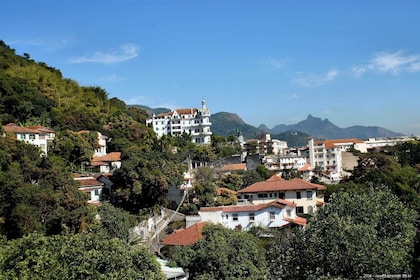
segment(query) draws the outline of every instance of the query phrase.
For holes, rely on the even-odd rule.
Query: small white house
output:
[[[79,183],[78,189],[81,191],[88,194],[88,203],[89,203],[96,205],[101,205],[100,198],[104,185],[103,183],[98,181],[95,177],[76,177],[73,179]]]
[[[55,132],[49,129],[42,126],[38,126],[24,127],[18,126],[15,124],[11,123],[3,126],[3,130],[7,133],[12,133],[16,135],[17,140],[25,141],[26,143],[34,145],[40,148],[43,153],[47,154],[48,143],[53,140],[54,140],[55,136]]]
[[[293,203],[282,199],[278,199],[270,203],[265,204],[251,205],[252,204],[244,205],[223,206],[215,207],[202,207],[199,211],[200,220],[222,225],[228,228],[233,229],[249,230],[253,227],[260,227],[274,229],[282,228],[291,224],[292,223],[302,226],[306,226],[306,219],[296,216],[296,205]]]

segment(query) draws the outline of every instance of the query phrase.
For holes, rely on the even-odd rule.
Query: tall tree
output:
[[[271,277],[275,279],[281,275],[287,279],[318,279],[322,277],[343,277],[347,279],[357,279],[366,274],[411,274],[411,253],[416,232],[415,226],[416,212],[408,208],[402,203],[386,187],[371,187],[357,192],[340,192],[332,195],[330,202],[320,209],[304,231],[298,231],[295,235],[284,236],[275,241],[268,255],[268,262],[270,266]]]
[[[46,237],[39,234],[31,234],[22,238],[5,242],[4,240],[0,242],[0,279],[52,279],[90,279],[94,280],[101,279],[131,279],[158,280],[165,279],[160,266],[153,255],[149,253],[145,247],[141,246],[134,247],[117,238],[111,239],[107,236],[96,232],[86,234],[66,235]]]
[[[263,248],[259,247],[256,237],[246,232],[227,229],[220,225],[210,225],[204,227],[203,231],[204,239],[198,241],[190,247],[182,247],[176,248],[172,259],[180,265],[188,270],[192,279],[227,279],[231,280],[236,279],[266,279],[267,271]]]

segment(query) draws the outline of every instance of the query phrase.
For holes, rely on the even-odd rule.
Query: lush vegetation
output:
[[[236,230],[230,230],[220,225],[207,225],[203,230],[204,239],[198,241],[190,247],[178,247],[172,257],[175,262],[188,270],[192,279],[266,279],[267,271],[267,267],[264,254],[264,250],[259,246],[257,238],[249,233]]]
[[[235,141],[237,130],[223,136],[213,135],[212,146],[195,146],[189,136],[158,138],[145,123],[148,113],[137,107],[129,107],[117,98],[109,98],[106,91],[98,87],[84,87],[71,80],[63,78],[59,70],[31,60],[28,54],[20,57],[0,40],[0,119],[3,125],[12,122],[21,125],[43,125],[54,129],[58,135],[49,148],[48,157],[42,156],[37,148],[1,132],[0,145],[0,279],[163,279],[158,266],[146,249],[129,243],[127,230],[139,221],[141,213],[147,213],[161,206],[171,207],[166,195],[169,185],[180,185],[189,162],[212,162],[219,168],[224,158],[239,152],[240,148]],[[214,226],[207,227],[205,231],[206,238],[193,245],[176,251],[172,259],[189,270],[194,279],[278,279],[281,274],[284,279],[324,279],[330,278],[353,279],[367,274],[404,273],[419,277],[417,270],[420,266],[420,242],[415,230],[419,228],[420,206],[420,141],[405,143],[379,151],[360,155],[360,160],[351,177],[337,185],[328,186],[326,195],[327,205],[311,218],[306,231],[290,231],[273,239],[273,244],[246,233]],[[203,167],[195,171],[195,188],[181,209],[185,213],[194,215],[201,206],[227,205],[236,203],[233,192],[267,178],[272,174],[260,165],[255,171],[245,171],[224,175],[217,168]],[[111,193],[104,193],[104,204],[98,208],[87,204],[86,196],[77,190],[71,173],[81,171],[83,163],[91,160],[96,143],[96,130],[112,140],[108,143],[109,151],[121,151],[123,165],[110,177],[114,184]],[[226,187],[220,196],[216,198],[216,187]],[[285,179],[299,175],[286,171]],[[91,133],[77,133],[86,129]]]

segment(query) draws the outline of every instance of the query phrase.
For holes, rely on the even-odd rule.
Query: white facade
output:
[[[26,143],[34,145],[38,147],[47,155],[48,149],[48,143],[53,140],[54,140],[55,136],[55,132],[47,128],[41,126],[23,127],[18,126],[14,124],[11,124],[3,126],[3,130],[8,133],[12,133],[16,135],[17,140],[25,141]]]
[[[395,138],[370,138],[364,142],[366,143],[367,149],[371,149],[375,148],[388,146],[392,146],[408,141],[412,141],[416,139],[415,137],[397,137]]]
[[[319,167],[330,176],[332,180],[339,180],[342,176],[343,171],[342,164],[342,152],[346,152],[353,148],[363,153],[367,153],[367,148],[366,144],[362,141],[357,139],[343,139],[320,141],[315,141],[311,139],[308,144],[309,150],[309,157],[311,166],[313,169],[318,166]]]
[[[268,170],[276,170],[293,169],[298,170],[303,167],[307,164],[307,160],[306,157],[302,156],[294,155],[273,155],[269,156],[266,155],[263,160],[264,164]]]
[[[100,197],[102,193],[103,185],[103,183],[98,181],[96,178],[92,177],[77,177],[73,179],[79,184],[79,185],[78,189],[83,192],[88,194],[88,203],[99,205],[100,203]]]
[[[210,112],[206,107],[206,103],[203,99],[201,109],[194,108],[174,110],[168,113],[156,115],[146,121],[146,124],[152,127],[158,137],[162,137],[164,135],[179,136],[185,133],[192,136],[192,142],[198,144],[210,144],[212,132],[211,131]]]
[[[324,204],[324,196],[322,192],[326,189],[324,186],[307,182],[301,179],[296,178],[289,180],[282,179],[276,175],[267,180],[262,182],[257,182],[248,187],[238,191],[238,200],[245,200],[250,202],[255,205],[271,203],[279,199],[288,201],[296,205],[296,210],[298,214],[312,214],[316,211],[318,207]]]
[[[209,207],[202,207],[199,212],[201,221],[211,222],[215,224],[220,224],[230,229],[235,229],[248,230],[253,227],[274,228],[281,228],[290,224],[290,222],[297,221],[302,223],[306,223],[306,221],[300,220],[296,215],[295,205],[287,201],[282,200],[278,200],[271,203],[260,205],[239,205],[231,206]]]

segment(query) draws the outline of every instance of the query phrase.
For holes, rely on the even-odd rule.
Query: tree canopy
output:
[[[48,237],[38,234],[30,234],[19,239],[7,241],[0,241],[0,279],[52,279],[87,279],[130,279],[159,280],[166,279],[163,274],[159,262],[142,246],[132,246],[117,238],[111,239],[97,232],[72,235],[57,235]]]
[[[319,277],[340,277],[348,279],[357,279],[366,274],[378,275],[383,274],[411,274],[412,266],[412,260],[411,255],[416,233],[415,222],[417,213],[403,204],[385,187],[369,187],[356,192],[339,192],[332,195],[329,202],[324,207],[320,208],[305,230],[288,236],[281,236],[275,241],[268,255],[268,261],[273,278],[285,275],[287,279],[319,279]]]
[[[176,262],[181,266],[188,270],[192,279],[224,279],[228,280],[239,279],[266,279],[267,273],[267,269],[264,255],[264,251],[258,244],[258,240],[252,235],[246,232],[227,229],[220,225],[215,225],[209,224],[204,227],[203,232],[205,238],[198,241],[190,247],[178,247],[171,259]]]

